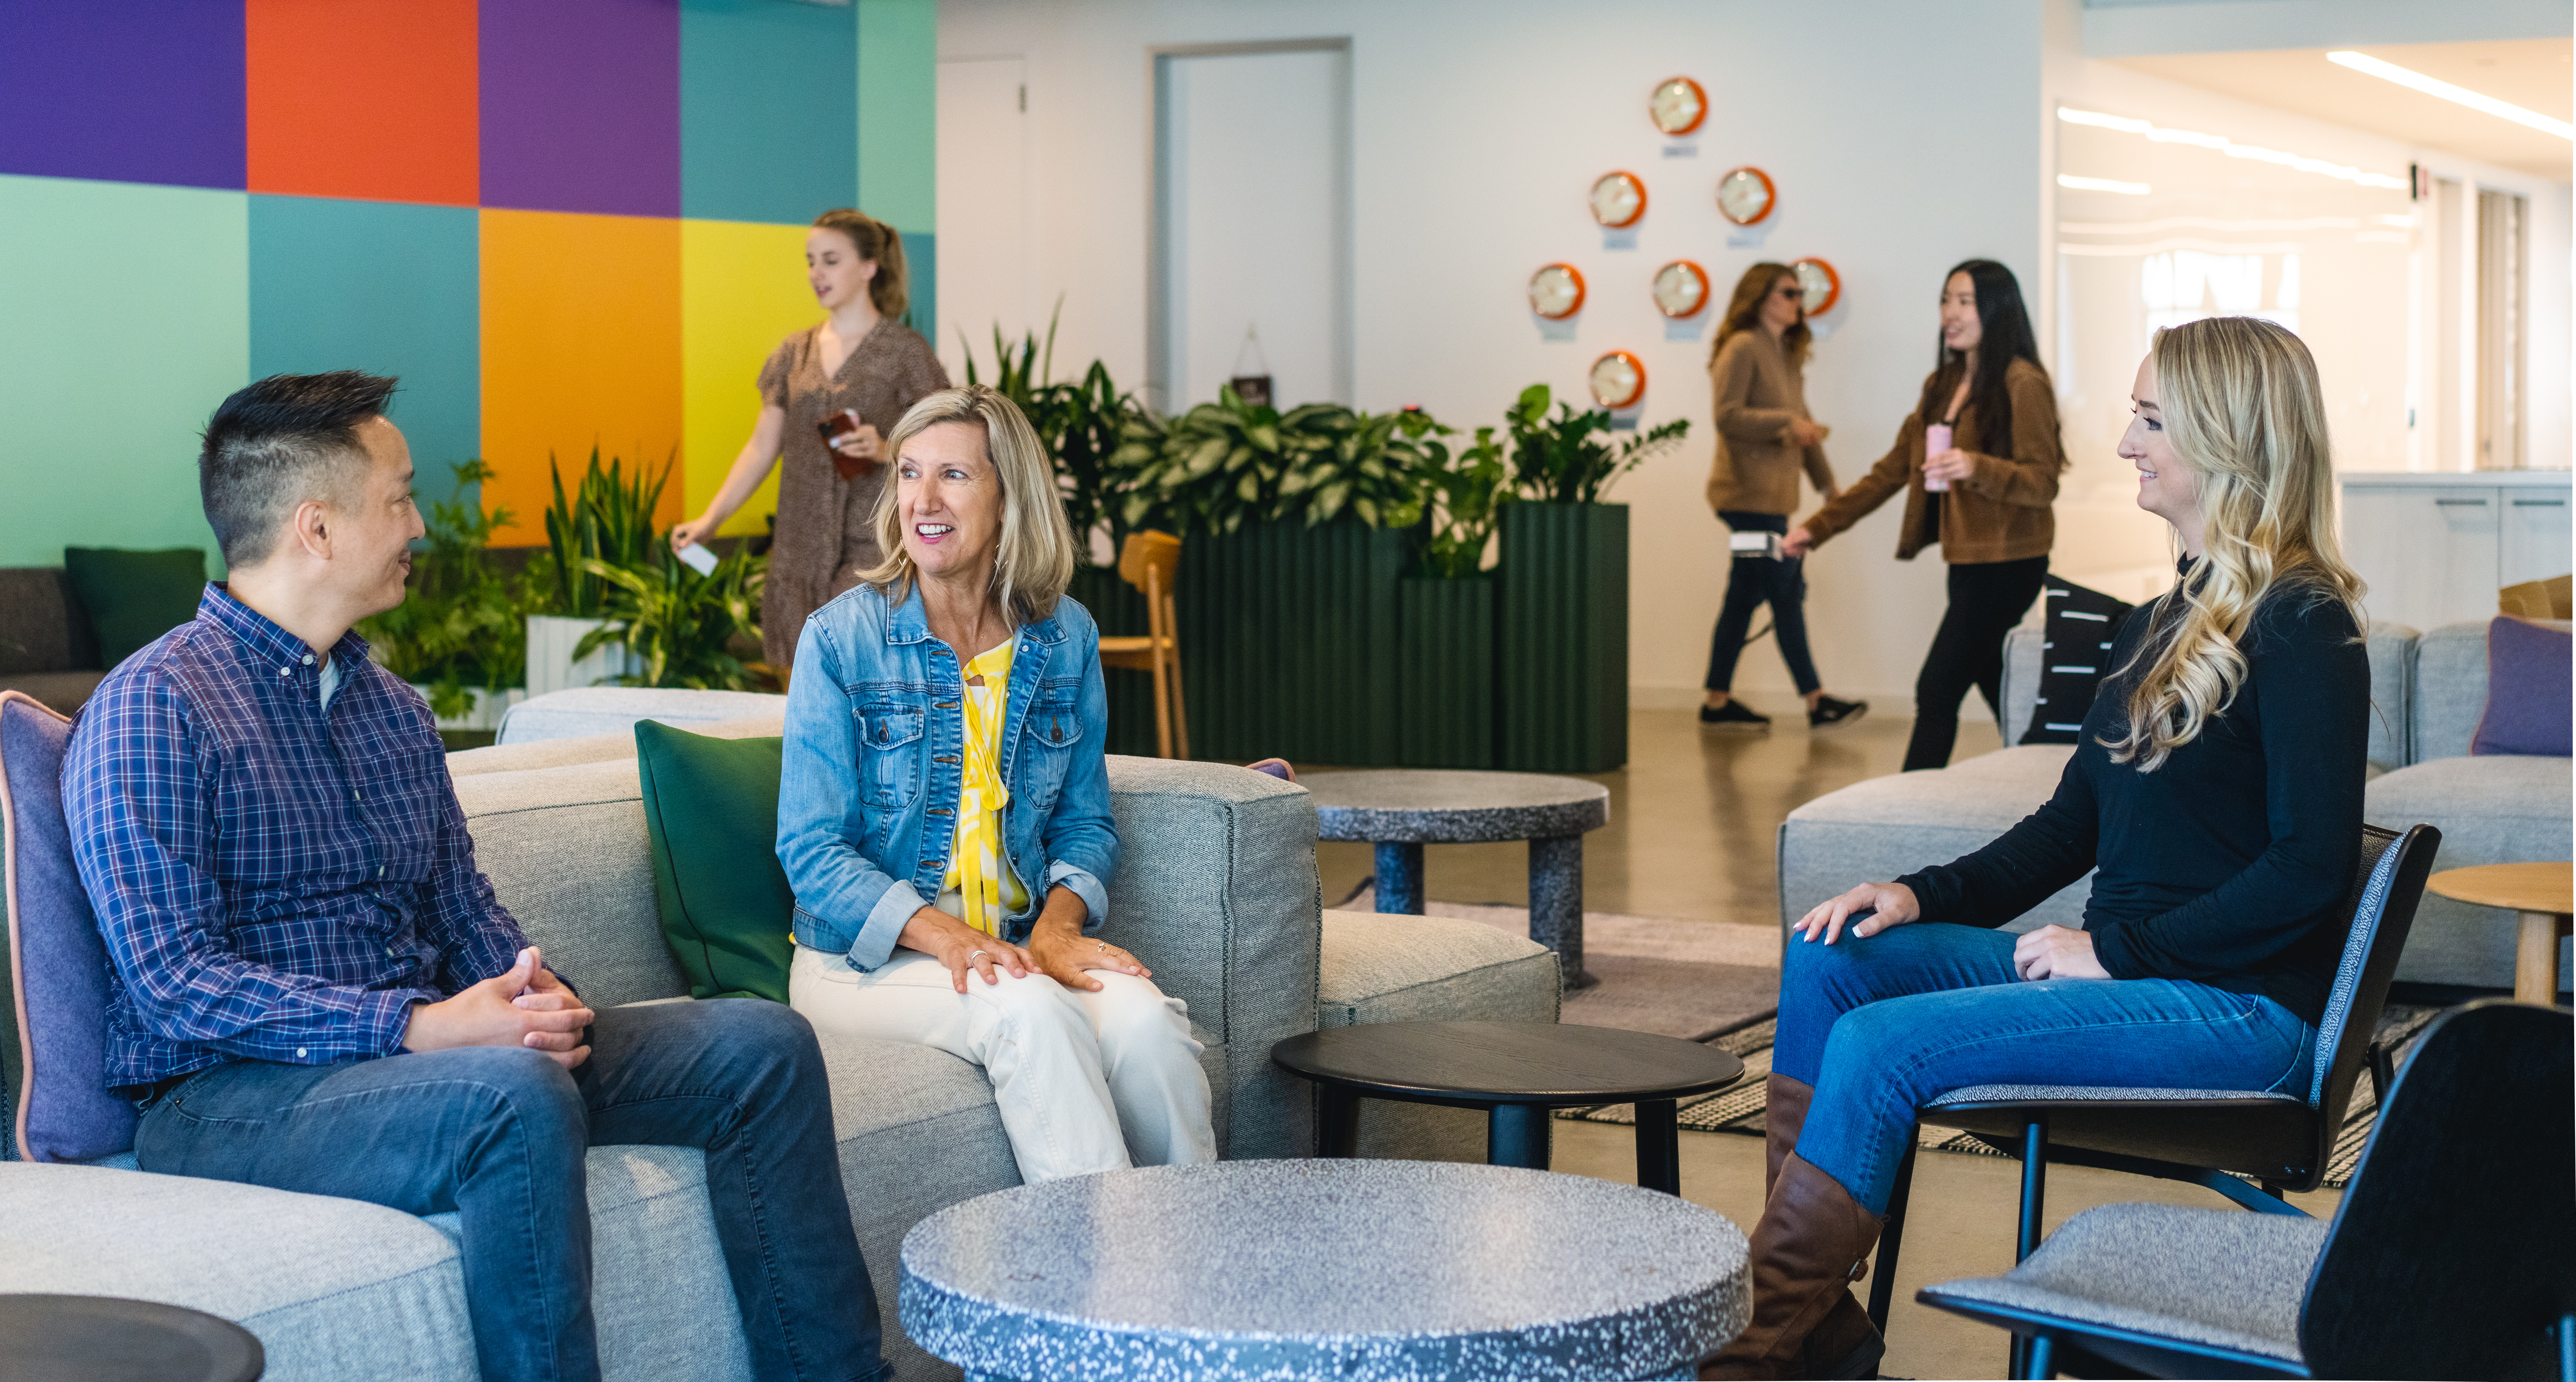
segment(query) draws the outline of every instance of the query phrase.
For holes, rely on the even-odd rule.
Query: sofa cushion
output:
[[[20,1156],[39,1161],[89,1160],[130,1148],[136,1121],[132,1106],[104,1087],[104,1047],[109,961],[75,863],[61,803],[60,776],[72,722],[16,692],[0,692],[0,843],[4,843],[7,932],[7,986],[12,996],[12,1018],[0,1046],[0,1086],[13,1096],[10,1142]]]
[[[1817,903],[1864,881],[1883,881],[1929,865],[1949,862],[1994,840],[2051,796],[2074,750],[2071,745],[2013,746],[1958,762],[1945,769],[1898,774],[1871,779],[1817,798],[1792,811],[1779,830],[1782,927]],[[2090,873],[2005,927],[2020,932],[2048,924],[2081,926]]]
[[[770,694],[706,690],[615,687],[591,687],[549,692],[518,703],[506,709],[498,735],[499,745],[516,745],[563,738],[626,733],[635,722],[649,719],[672,725],[693,726],[763,715],[784,717],[785,696]]]
[[[0,676],[0,690],[17,690],[64,715],[76,715],[106,676],[104,671],[59,671],[55,672],[28,672]]]
[[[2501,616],[2489,623],[2487,645],[2489,668],[2487,700],[2471,745],[2471,755],[2505,754],[2566,757],[2570,755],[2571,657],[2571,633]]]
[[[695,998],[746,996],[788,1002],[788,971],[794,947],[790,932],[794,893],[775,853],[783,739],[776,738],[719,739],[704,736],[643,720],[633,726],[662,933]]]
[[[446,755],[451,778],[632,758],[637,750],[631,726],[611,733],[463,750]],[[688,724],[685,728],[692,734],[723,739],[783,736],[784,715],[769,714],[724,721]]]
[[[2487,697],[2487,625],[2483,622],[2464,622],[2431,629],[2419,638],[2414,652],[2409,763],[2468,756]]]
[[[197,548],[142,550],[66,547],[64,554],[65,570],[87,612],[103,666],[111,669],[140,648],[194,618],[206,584],[204,551]]]
[[[61,671],[104,670],[87,615],[69,581],[68,573],[60,567],[0,567],[0,678]]]
[[[595,1007],[686,995],[687,985],[661,938],[636,760],[631,755],[622,760],[462,777],[454,782],[475,845],[477,865],[489,876],[499,900],[558,971]]]
[[[394,1377],[472,1382],[478,1375],[456,1251],[448,1239],[420,1219],[382,1206],[219,1181],[80,1166],[0,1163],[0,1292],[51,1292],[136,1298],[197,1309],[234,1321],[258,1336],[266,1352],[268,1382],[338,1382],[342,1379]]]
[[[2398,831],[2419,822],[2435,825],[2444,834],[2434,867],[2438,870],[2495,863],[2561,861],[2576,857],[2576,799],[2568,757],[2489,756],[2437,758],[2376,778],[2365,789],[2365,820]],[[2509,988],[2512,982],[2518,921],[2514,913],[2455,901],[2426,890],[2394,976],[2401,981]],[[2566,943],[2562,941],[2559,986],[2570,985]]]

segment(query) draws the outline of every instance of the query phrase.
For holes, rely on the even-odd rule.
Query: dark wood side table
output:
[[[238,1324],[204,1312],[160,1303],[109,1297],[33,1294],[0,1294],[0,1378],[41,1378],[57,1382],[255,1382],[264,1372],[264,1352],[257,1338]]]
[[[1318,1154],[1332,1159],[1355,1156],[1359,1101],[1368,1098],[1486,1110],[1489,1118],[1488,1164],[1547,1170],[1550,1109],[1572,1106],[1635,1102],[1638,1185],[1678,1195],[1677,1099],[1721,1090],[1744,1077],[1744,1065],[1735,1055],[1707,1044],[1622,1029],[1548,1023],[1454,1021],[1371,1024],[1319,1030],[1282,1040],[1271,1050],[1275,1064],[1318,1085],[1323,1099]]]

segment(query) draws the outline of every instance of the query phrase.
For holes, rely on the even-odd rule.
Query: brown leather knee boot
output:
[[[1805,1355],[1810,1336],[1832,1316],[1836,1330],[1848,1332],[1850,1310],[1857,1310],[1847,1287],[1866,1272],[1866,1260],[1885,1222],[1855,1201],[1839,1182],[1792,1153],[1785,1160],[1751,1244],[1753,1316],[1745,1331],[1699,1371],[1702,1379],[1767,1379],[1806,1376],[1808,1367],[1866,1366],[1874,1376],[1877,1357],[1860,1358],[1875,1344],[1874,1331],[1844,1357],[1809,1360]]]
[[[1766,1170],[1764,1183],[1766,1204],[1778,1177],[1783,1160],[1795,1149],[1813,1094],[1812,1086],[1774,1072],[1767,1077],[1765,1104]]]

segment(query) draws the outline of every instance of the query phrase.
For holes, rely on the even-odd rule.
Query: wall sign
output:
[[[1657,128],[1666,135],[1678,138],[1697,132],[1706,118],[1708,106],[1705,90],[1693,79],[1683,76],[1675,76],[1658,85],[1650,96],[1649,113]]]
[[[1608,229],[1623,229],[1636,225],[1646,211],[1647,195],[1644,183],[1634,173],[1614,170],[1597,180],[1588,196],[1591,213],[1599,224]]]
[[[1561,262],[1554,262],[1543,266],[1532,275],[1526,289],[1531,310],[1540,317],[1551,320],[1564,320],[1582,309],[1586,295],[1586,286],[1582,275],[1574,266]]]
[[[1804,310],[1810,318],[1830,311],[1839,300],[1840,288],[1839,275],[1827,260],[1816,257],[1798,259],[1790,266],[1804,292]]]
[[[1731,170],[1720,179],[1716,194],[1718,207],[1727,220],[1739,226],[1751,226],[1766,220],[1776,208],[1776,188],[1771,178],[1759,168],[1747,166]]]
[[[1614,350],[1599,357],[1591,367],[1588,380],[1591,393],[1599,407],[1615,411],[1633,406],[1641,399],[1646,387],[1646,370],[1636,355],[1623,350]]]
[[[1660,312],[1667,318],[1678,319],[1691,317],[1704,309],[1709,300],[1709,282],[1703,267],[1692,261],[1684,259],[1670,262],[1657,271],[1652,282],[1652,296]]]

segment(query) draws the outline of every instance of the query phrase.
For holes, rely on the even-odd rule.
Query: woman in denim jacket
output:
[[[1023,1179],[1030,1183],[1128,1166],[1214,1161],[1210,1091],[1182,1002],[1162,994],[1137,958],[1101,937],[1118,849],[1104,760],[1105,696],[1094,621],[1065,594],[1075,547],[1043,445],[1016,406],[992,389],[972,386],[930,394],[906,413],[887,442],[896,468],[875,515],[885,561],[806,620],[796,652],[787,716],[777,852],[796,894],[790,1004],[819,1030],[925,1043],[985,1067]]]

